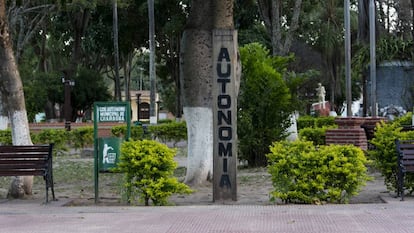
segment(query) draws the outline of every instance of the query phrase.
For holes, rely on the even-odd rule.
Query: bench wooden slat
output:
[[[37,170],[2,170],[4,171],[0,171],[0,176],[43,176],[45,175],[45,171]]]
[[[414,165],[414,161],[412,160],[403,160],[405,161],[401,161],[401,163],[405,168],[405,166]]]
[[[24,169],[29,169],[43,170],[47,170],[47,167],[42,164],[34,163],[28,163],[20,164],[10,163],[8,164],[0,164],[0,170],[9,169],[17,169],[15,170]]]

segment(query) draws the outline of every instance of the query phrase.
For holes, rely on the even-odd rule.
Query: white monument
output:
[[[320,83],[318,83],[318,87],[316,89],[318,98],[318,102],[319,102],[321,108],[324,109],[325,109],[325,98],[326,92],[324,86]]]

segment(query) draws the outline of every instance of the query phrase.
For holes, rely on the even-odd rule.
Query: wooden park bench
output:
[[[50,187],[52,195],[53,200],[57,200],[55,198],[53,182],[52,156],[53,144],[48,145],[33,145],[11,146],[0,146],[0,176],[43,176],[46,186],[46,203],[48,203],[48,191]]]
[[[405,174],[408,173],[414,173],[414,140],[404,141],[400,140],[396,140],[397,158],[397,196],[401,195],[401,201],[405,200],[404,199],[404,182]]]

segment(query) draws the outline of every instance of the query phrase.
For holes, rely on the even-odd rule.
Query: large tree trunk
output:
[[[183,100],[183,108],[188,130],[188,161],[187,172],[185,182],[193,186],[201,185],[212,179],[213,161],[213,123],[212,100],[212,86],[213,78],[212,71],[213,67],[212,50],[212,32],[214,28],[218,28],[233,29],[233,0],[192,0],[191,11],[183,34],[180,53],[181,60],[180,73],[181,88]]]
[[[5,7],[5,0],[0,0],[0,90],[3,95],[4,106],[7,109],[10,120],[12,131],[12,140],[14,145],[28,145],[32,144],[30,134],[26,110],[22,83],[21,80],[13,53],[11,40],[6,20]],[[33,177],[17,177],[13,179],[10,190],[10,196],[18,198],[22,197],[26,194],[31,194],[32,192]]]
[[[213,153],[212,104],[211,76],[212,64],[212,36],[211,32],[212,28],[212,1],[198,0],[192,1],[191,10],[185,30],[183,34],[180,55],[181,58],[180,75],[182,90],[184,116],[187,122],[188,140],[188,156],[187,171],[185,181],[188,185],[195,186],[201,185],[212,179],[213,160],[212,153]]]
[[[188,137],[188,159],[187,172],[185,182],[193,186],[200,185],[211,179],[212,175],[213,134],[212,91],[211,89],[212,81],[211,73],[212,69],[212,35],[210,30],[186,29],[183,35],[181,50],[181,78],[183,101],[183,109],[185,118],[187,123]]]

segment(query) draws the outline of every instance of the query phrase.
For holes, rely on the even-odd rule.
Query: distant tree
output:
[[[14,51],[17,63],[20,63],[20,58],[25,48],[25,47],[29,46],[33,39],[42,29],[44,24],[48,21],[48,17],[50,17],[56,12],[57,6],[51,2],[46,1],[30,0],[22,0],[20,1],[9,1],[7,9],[9,23],[14,40],[13,41],[15,51]]]
[[[288,54],[289,51],[295,37],[295,34],[299,26],[299,18],[301,11],[302,4],[302,0],[287,1],[275,0],[258,0],[259,11],[262,19],[271,38],[272,52],[273,55],[278,55],[282,56]]]
[[[265,47],[271,48],[270,36],[266,29],[266,27],[260,17],[257,0],[236,0],[234,8],[234,16],[235,26],[238,31],[238,42],[240,46],[251,43],[257,42],[267,46]]]

